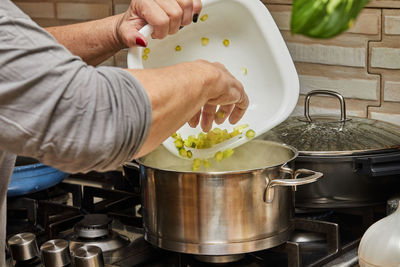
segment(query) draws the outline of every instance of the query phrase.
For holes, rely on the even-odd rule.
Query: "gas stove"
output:
[[[7,237],[20,239],[31,237],[18,235],[30,233],[35,237],[37,245],[43,251],[52,251],[64,244],[68,244],[63,252],[76,257],[96,254],[106,266],[121,267],[144,266],[192,267],[201,266],[286,266],[357,266],[357,249],[360,239],[367,228],[374,222],[385,216],[385,204],[381,204],[365,207],[328,210],[296,210],[295,229],[289,241],[271,249],[238,255],[216,256],[203,256],[178,253],[164,250],[154,247],[144,240],[141,216],[139,174],[129,175],[129,179],[120,172],[109,172],[71,175],[63,182],[51,188],[32,194],[8,199]],[[12,254],[7,251],[7,266],[12,266]],[[99,253],[92,249],[99,249]]]

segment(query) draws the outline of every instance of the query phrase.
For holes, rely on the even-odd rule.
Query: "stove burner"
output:
[[[83,238],[96,238],[103,237],[108,235],[110,231],[110,223],[113,220],[106,215],[102,214],[88,214],[90,215],[85,215],[83,219],[74,226],[74,231],[77,236]]]
[[[102,214],[90,214],[85,216],[82,220],[75,224],[74,229],[74,233],[66,237],[70,242],[70,249],[72,250],[83,245],[96,246],[101,248],[104,253],[118,249],[127,246],[130,242],[129,238],[121,235],[111,230],[111,225],[112,219],[106,215]]]
[[[199,261],[207,263],[229,263],[238,261],[244,258],[245,256],[245,254],[235,254],[231,255],[194,255],[194,258]]]
[[[66,238],[70,240],[70,250],[72,250],[80,246],[85,245],[96,246],[101,248],[104,253],[118,249],[127,246],[130,242],[128,238],[124,236],[118,234],[114,232],[112,232],[109,236],[91,239],[85,239],[77,237],[75,235]]]

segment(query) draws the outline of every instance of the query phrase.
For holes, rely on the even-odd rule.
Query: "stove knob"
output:
[[[96,246],[87,245],[83,245],[73,250],[71,254],[72,256],[72,266],[79,267],[104,267],[104,263],[103,256],[101,248],[100,248]]]
[[[36,238],[34,234],[30,233],[21,233],[13,236],[8,240],[8,244],[11,255],[13,259],[14,260],[18,262],[30,260],[34,258],[39,256],[39,250],[36,242]]]
[[[56,240],[51,240],[46,242],[40,247],[42,258],[43,263],[45,267],[62,267],[66,266],[71,263],[70,262],[70,258],[69,247],[68,241],[61,239],[54,239]]]

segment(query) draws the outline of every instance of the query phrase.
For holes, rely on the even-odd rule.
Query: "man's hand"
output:
[[[135,157],[140,157],[151,151],[155,148],[175,132],[187,122],[193,127],[197,125],[201,118],[201,126],[204,131],[209,131],[214,120],[218,123],[221,123],[228,118],[230,123],[234,124],[240,120],[247,109],[249,104],[249,99],[241,83],[220,63],[213,63],[203,60],[197,60],[193,62],[186,62],[166,67],[145,69],[127,70],[135,76],[145,88],[150,99],[152,110],[152,125],[148,136],[141,150]],[[225,114],[224,118],[215,119],[216,106],[220,106],[219,110],[223,110]]]
[[[201,116],[201,128],[206,132],[210,131],[214,121],[218,124],[222,124],[228,117],[230,123],[233,124],[237,123],[243,116],[249,105],[249,100],[247,95],[244,90],[243,86],[221,63],[212,63],[202,60],[198,60],[196,63],[200,65],[199,70],[203,69],[210,73],[207,77],[212,77],[205,86],[205,92],[209,92],[208,99],[205,105],[188,122],[191,127],[196,127],[200,121]],[[218,104],[219,106],[218,112],[216,112]]]
[[[155,28],[151,38],[161,39],[165,37],[169,34],[173,34],[177,32],[181,26],[189,25],[192,21],[196,23],[202,7],[201,0],[132,0],[130,6],[126,12],[120,17],[116,27],[115,33],[122,44],[128,47],[138,45],[143,46],[147,46],[147,41],[144,36],[138,32],[144,25],[149,24]]]

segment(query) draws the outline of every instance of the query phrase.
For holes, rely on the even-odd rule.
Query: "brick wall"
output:
[[[315,40],[296,35],[291,35],[290,28],[291,0],[262,0],[270,11],[282,33],[296,66],[299,75],[302,95],[294,114],[303,114],[303,108],[304,94],[315,89],[327,89],[336,91],[342,94],[346,99],[348,114],[353,115],[367,117],[388,121],[400,125],[400,1],[372,0],[360,15],[354,26],[344,34],[329,40]],[[311,104],[313,113],[338,113],[338,104],[335,99],[324,97],[315,97]]]
[[[42,27],[57,26],[82,22],[90,20],[100,19],[115,14],[123,13],[129,5],[130,0],[50,0],[16,0],[13,2]],[[127,52],[124,50],[102,63],[102,65],[109,65],[122,67],[126,67],[126,56]]]
[[[365,8],[355,24],[349,31],[335,38],[328,40],[316,40],[296,35],[292,36],[289,29],[292,0],[261,0],[270,11],[282,33],[296,66],[300,78],[301,96],[294,114],[303,114],[303,108],[304,94],[315,89],[327,89],[340,92],[345,97],[349,115],[369,117],[392,122],[400,125],[400,1],[392,0],[372,0],[369,5]],[[123,12],[128,6],[130,0],[15,0],[16,4],[36,21],[40,26],[51,26],[67,24],[96,19]],[[325,97],[314,97],[311,106],[311,113],[338,113],[336,100]],[[122,51],[102,64],[111,65],[126,67],[126,51]]]

